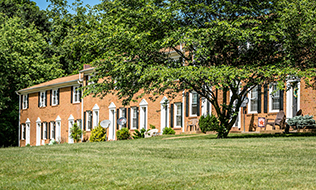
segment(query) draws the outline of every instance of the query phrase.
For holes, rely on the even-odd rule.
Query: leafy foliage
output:
[[[216,131],[219,127],[219,122],[215,115],[211,114],[212,115],[207,115],[206,118],[203,114],[200,118],[199,121],[199,127],[203,133],[206,133],[208,131]]]
[[[175,131],[170,127],[165,127],[163,130],[163,134],[166,135],[170,134],[173,135],[175,134]]]
[[[95,128],[91,131],[91,136],[90,134],[89,141],[92,142],[97,142],[106,141],[106,129],[101,127],[100,124],[99,126]]]
[[[311,126],[316,127],[316,123],[314,119],[313,120],[313,116],[306,115],[302,116],[296,116],[287,120],[287,124],[291,126],[296,126],[300,128],[307,127],[305,126],[313,127]]]
[[[75,142],[79,142],[80,139],[82,134],[83,134],[83,132],[79,127],[77,124],[78,123],[74,123],[73,127],[70,129],[70,133],[71,133],[70,135]]]
[[[116,131],[117,139],[120,140],[126,140],[130,138],[130,133],[128,129],[124,127],[122,128],[120,129],[122,130],[118,130]]]
[[[145,137],[144,133],[146,132],[146,129],[142,128],[140,131],[136,129],[134,132],[132,138],[133,136],[133,140],[134,139],[144,138]],[[147,131],[149,131],[148,129]]]
[[[279,81],[278,88],[285,88],[284,84],[289,75],[301,77],[315,77],[316,59],[316,34],[313,30],[316,26],[316,5],[308,0],[298,1],[294,0],[234,1],[219,0],[215,1],[198,1],[194,0],[184,1],[159,1],[155,0],[143,1],[125,0],[127,1],[103,1],[97,8],[100,18],[97,29],[90,35],[93,39],[94,48],[103,49],[102,55],[97,56],[94,63],[97,67],[96,78],[111,78],[116,80],[104,80],[94,88],[87,89],[86,95],[90,93],[102,96],[113,93],[122,99],[125,104],[129,103],[140,90],[144,93],[136,98],[146,94],[151,94],[156,98],[163,93],[173,97],[184,89],[193,90],[212,103],[221,126],[218,135],[225,138],[237,119],[238,111],[242,102],[249,92],[259,84],[264,85],[274,81]]]

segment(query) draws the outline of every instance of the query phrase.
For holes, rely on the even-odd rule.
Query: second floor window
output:
[[[58,98],[59,94],[58,93],[58,89],[54,89],[53,91],[52,89],[52,101],[51,99],[52,103],[53,107],[54,106],[59,104],[58,100],[59,101],[58,99],[60,98]]]
[[[22,109],[23,107],[23,109],[27,109],[28,107],[28,95],[29,94],[25,95],[22,96],[23,100],[22,99],[23,103]]]
[[[46,103],[47,102],[46,99],[46,91],[43,91],[39,93],[39,107],[46,107],[47,106]]]
[[[81,93],[79,89],[79,86],[74,86],[73,89],[73,103],[79,103],[81,98]]]

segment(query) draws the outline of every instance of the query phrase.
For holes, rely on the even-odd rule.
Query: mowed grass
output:
[[[316,137],[297,137],[241,138],[216,139],[211,135],[199,136],[195,137],[163,140],[166,136],[147,139],[94,143],[65,144],[50,146],[15,148],[0,148],[0,189],[316,189]]]

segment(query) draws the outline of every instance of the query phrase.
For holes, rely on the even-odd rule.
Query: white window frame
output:
[[[74,143],[74,141],[72,137],[70,135],[71,128],[73,127],[74,121],[74,117],[71,115],[73,114],[71,114],[68,119],[68,143]]]
[[[140,118],[139,129],[142,129],[143,128],[147,130],[148,128],[148,104],[146,100],[144,98],[140,103],[139,105],[140,109],[139,108],[140,112]],[[145,108],[145,112],[144,110]]]
[[[247,111],[248,109],[248,114],[256,114],[258,113],[257,110],[253,111],[251,111],[251,103],[252,105],[251,100],[255,100],[256,102],[256,104],[258,104],[258,100],[257,102],[258,96],[258,86],[254,87],[248,94],[249,101],[248,103],[248,107]],[[257,93],[257,97],[253,97],[251,96],[251,92],[255,90]]]
[[[25,123],[26,127],[25,129],[26,129],[25,135],[26,133],[25,137],[26,135],[25,141],[25,145],[30,144],[30,123],[31,123],[29,119],[28,117]]]
[[[58,89],[52,89],[52,94],[51,99],[52,97],[51,103],[52,101],[52,106],[55,106],[59,104],[58,99]],[[56,101],[56,103],[54,103],[54,98]]]
[[[280,91],[276,92],[277,93],[272,94],[273,90],[273,87],[278,85],[274,83],[271,83],[269,89],[269,112],[271,113],[275,113],[279,112],[280,108],[280,106],[279,104],[279,109],[272,109],[273,102],[272,98],[273,100],[273,96],[278,93],[280,99]]]
[[[61,118],[59,116],[59,114],[55,120],[56,124],[55,139],[57,141],[60,143],[61,141]]]
[[[22,107],[22,109],[27,109],[28,107],[28,94],[24,94],[26,95],[22,95],[23,102]]]
[[[36,121],[36,146],[40,146],[41,145],[41,141],[40,143],[41,139],[41,121],[39,117],[38,117]]]
[[[41,91],[40,94],[40,107],[46,107],[47,106],[46,103],[46,91]]]
[[[181,102],[178,102],[174,103],[174,128],[179,128],[183,127],[181,126],[182,120],[181,122],[182,118],[182,112],[181,110],[184,108],[180,108],[180,113],[179,114],[177,113],[178,109],[178,107],[181,107]],[[180,116],[180,125],[177,125],[177,116]]]
[[[196,114],[192,114],[192,110],[193,106],[192,107],[193,103],[193,94],[196,94],[197,98],[197,101],[199,101],[197,92],[193,91],[194,92],[190,92],[189,98],[190,98],[189,108],[190,112],[190,117],[196,117],[197,116],[197,112]],[[198,106],[198,102],[197,105],[197,109],[199,109]],[[195,111],[198,112],[198,111],[199,110]]]
[[[137,126],[135,126],[134,125],[134,118],[136,121],[136,125],[137,125],[137,107],[131,107],[130,111],[131,117],[131,124],[130,122],[131,126],[131,129],[137,129]],[[135,118],[134,115],[134,111],[135,113]]]
[[[206,98],[202,98],[202,114],[200,115],[204,115],[206,118],[207,114],[207,105],[209,105],[210,108],[210,112],[208,114],[211,115],[212,113],[212,106],[211,102],[209,102]]]
[[[80,86],[73,86],[73,103],[80,103],[80,89],[79,91]],[[76,98],[77,96],[77,100]]]
[[[54,121],[50,121],[50,139],[52,139],[56,140],[56,128],[54,132],[55,134],[54,139],[53,136],[53,131],[55,122]]]
[[[87,85],[90,85],[96,83],[94,81],[90,81],[89,83],[89,79],[90,80],[95,76],[93,75],[88,75]]]

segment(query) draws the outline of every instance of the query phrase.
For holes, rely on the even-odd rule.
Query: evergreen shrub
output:
[[[140,131],[136,129],[134,133],[133,134],[133,139],[136,139],[143,138],[146,136],[144,134],[146,131],[146,129],[142,128]],[[150,129],[147,130],[148,132],[149,130]]]
[[[167,127],[163,129],[163,134],[165,135],[166,134],[170,134],[174,135],[175,133],[175,132],[171,127]]]
[[[122,128],[121,129],[121,130],[116,131],[117,139],[120,140],[126,140],[130,138],[130,133],[128,129],[124,127]]]
[[[219,129],[220,128],[218,119],[214,116],[216,115],[210,114],[212,115],[207,115],[206,118],[203,114],[200,118],[199,121],[199,127],[202,132],[205,133],[208,131],[218,131]]]
[[[287,124],[291,126],[297,126],[298,128],[302,128],[307,126],[312,127],[316,127],[316,124],[315,119],[314,121],[312,114],[311,116],[307,115],[303,116],[296,116],[292,118],[288,119]]]

